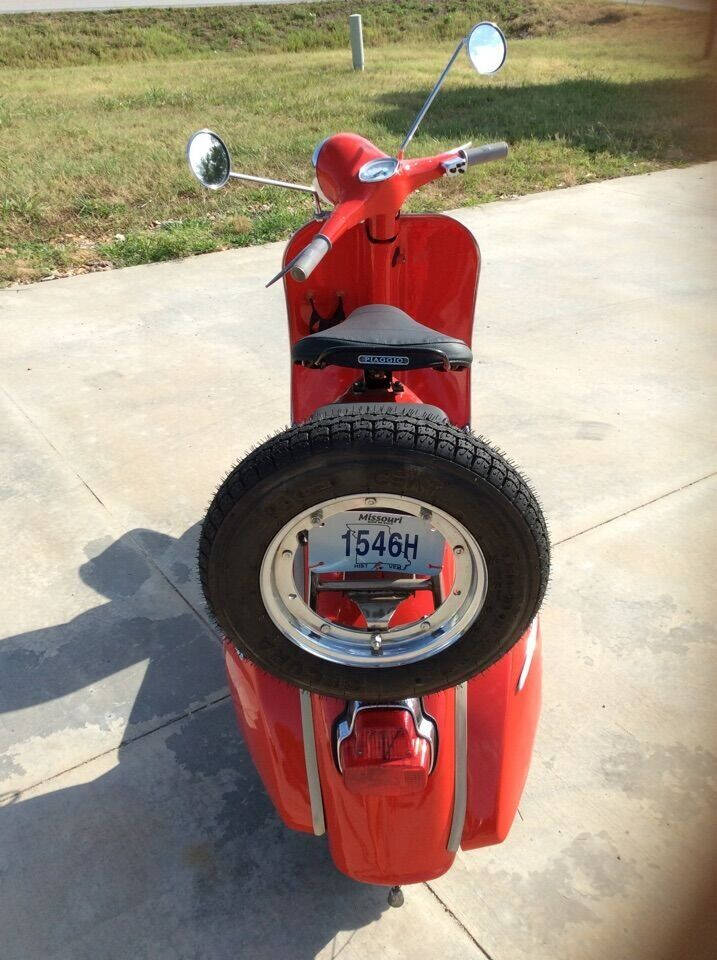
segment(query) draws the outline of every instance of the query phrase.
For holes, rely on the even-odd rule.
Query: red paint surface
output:
[[[324,802],[324,809],[331,854],[338,869],[359,881],[388,885],[419,882],[439,876],[449,868],[455,856],[446,850],[453,808],[454,690],[450,690],[424,697],[424,709],[438,724],[440,741],[436,766],[428,779],[426,789],[418,794],[399,796],[362,796],[348,791],[334,762],[333,751],[334,723],[345,707],[344,701],[312,695],[317,752]]]
[[[480,255],[472,233],[451,217],[432,215],[401,215],[395,241],[384,244],[370,243],[364,223],[354,227],[341,237],[304,284],[285,277],[285,290],[291,343],[309,334],[313,303],[321,317],[332,317],[341,299],[346,317],[358,307],[378,302],[398,307],[418,322],[471,344]],[[456,426],[464,426],[470,421],[470,370],[448,372],[426,369],[401,372],[398,379],[423,402],[441,407]],[[343,396],[360,376],[360,371],[330,366],[321,371],[292,365],[292,419],[297,423],[309,417],[319,406],[334,402]],[[283,263],[293,258],[321,228],[321,221],[312,221],[300,229],[287,244]],[[366,395],[357,398],[366,403]]]
[[[525,660],[526,634],[504,657],[482,674],[470,681],[468,687],[468,795],[466,816],[461,846],[466,850],[502,842],[511,827],[527,777],[540,707],[542,663],[540,630],[538,626],[537,644],[525,685],[521,691],[517,691],[517,683]]]
[[[285,824],[298,831],[313,832],[311,812],[306,774],[300,708],[299,690],[263,672],[250,662],[241,658],[232,643],[224,641],[225,662],[229,686],[239,725],[253,761],[271,799]]]
[[[313,694],[314,729],[330,851],[339,870],[360,881],[383,884],[418,882],[442,875],[454,860],[446,848],[453,808],[454,764],[454,690],[423,697],[424,709],[437,722],[439,734],[438,758],[423,792],[405,796],[361,796],[348,789],[334,762],[334,722],[344,712],[345,702]],[[527,776],[540,705],[541,677],[541,633],[524,690],[516,691],[525,656],[525,637],[503,658],[468,684],[467,810],[461,846],[466,850],[501,842],[510,830]],[[283,821],[295,830],[313,831],[305,769],[298,691],[266,674],[239,656],[231,644],[224,644],[229,683],[239,723],[258,772]]]
[[[357,224],[368,222],[372,238],[383,241],[395,235],[396,220],[406,198],[422,186],[445,175],[441,163],[455,156],[455,150],[434,156],[400,161],[396,174],[381,182],[364,182],[359,179],[360,168],[371,160],[389,157],[366,138],[350,133],[340,133],[329,138],[321,147],[316,163],[316,175],[323,193],[335,206],[327,219],[322,223],[320,233],[332,244],[336,244],[345,233]]]

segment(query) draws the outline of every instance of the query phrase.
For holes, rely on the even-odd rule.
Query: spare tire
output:
[[[199,566],[206,602],[221,629],[243,654],[269,673],[307,690],[341,698],[384,702],[423,695],[460,683],[490,666],[516,643],[536,615],[545,592],[549,570],[549,540],[544,518],[535,496],[515,468],[483,440],[449,424],[437,410],[406,405],[374,410],[367,404],[350,411],[324,409],[318,417],[285,430],[255,449],[231,471],[217,492],[201,528]],[[428,538],[440,535],[455,567],[454,583],[467,586],[436,600],[435,614],[400,630],[389,626],[383,634],[385,656],[371,657],[365,624],[361,633],[367,644],[355,643],[356,632],[324,619],[306,601],[308,594],[285,584],[299,581],[294,568],[313,522],[324,528],[332,516],[360,517],[362,525],[377,519],[357,504],[370,504],[382,523],[430,524]],[[415,552],[416,536],[393,537],[406,568]],[[358,530],[359,547],[369,549],[366,530]],[[349,532],[342,534],[347,550],[356,548]],[[390,542],[376,536],[372,549]]]

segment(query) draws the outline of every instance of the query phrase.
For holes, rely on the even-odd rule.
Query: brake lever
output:
[[[290,271],[298,260],[303,250],[302,250],[278,273],[267,283],[265,285],[266,289],[282,278]]]

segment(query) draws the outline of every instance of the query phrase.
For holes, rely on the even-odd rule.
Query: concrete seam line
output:
[[[571,541],[587,533],[604,526],[667,498],[713,477],[717,475],[717,471],[715,471],[682,485],[643,503],[629,509],[619,514],[599,522],[560,540],[551,545],[554,548]]]
[[[194,614],[201,624],[206,627],[213,639],[222,644],[223,640],[212,623],[197,609],[174,583],[169,578],[153,559],[146,552],[131,534],[130,539],[147,561],[154,568],[167,584],[180,598]],[[107,512],[111,517],[112,515],[108,509]]]
[[[33,420],[21,405],[4,387],[0,387],[4,395],[61,460],[64,465],[69,469],[106,513],[110,517],[115,528],[119,529],[120,525],[115,517],[102,500],[59,449]],[[129,539],[148,563],[189,608],[202,625],[207,628],[211,636],[221,644],[222,639],[211,621],[202,614],[170,579],[136,539],[130,535]]]
[[[16,802],[20,798],[26,793],[99,759],[116,750],[118,751],[139,741],[163,729],[230,698],[230,694],[226,693],[214,699],[175,716],[153,728],[135,736],[121,741],[116,745],[83,760],[19,790],[15,791],[10,790],[0,794],[0,807]]]
[[[428,881],[423,884],[437,901],[477,948],[486,960],[495,960],[492,956],[480,943],[473,935],[468,928],[464,925],[453,911],[447,905],[436,892],[432,887]]]

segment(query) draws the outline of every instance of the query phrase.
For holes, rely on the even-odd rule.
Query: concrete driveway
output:
[[[477,324],[474,423],[524,467],[542,496],[555,544],[552,586],[544,608],[545,668],[544,709],[533,765],[515,828],[505,845],[459,856],[449,875],[408,890],[403,910],[388,910],[383,889],[354,884],[333,869],[324,840],[289,832],[277,821],[235,728],[216,637],[201,603],[193,565],[197,524],[219,478],[250,446],[288,420],[288,369],[281,289],[262,286],[277,268],[280,244],[0,291],[0,489],[3,542],[0,611],[0,763],[4,805],[0,813],[0,923],[3,960],[128,960],[413,957],[573,960],[697,957],[708,935],[715,845],[714,542],[715,494],[715,207],[717,163],[527,197],[456,213],[480,237],[484,258]]]

